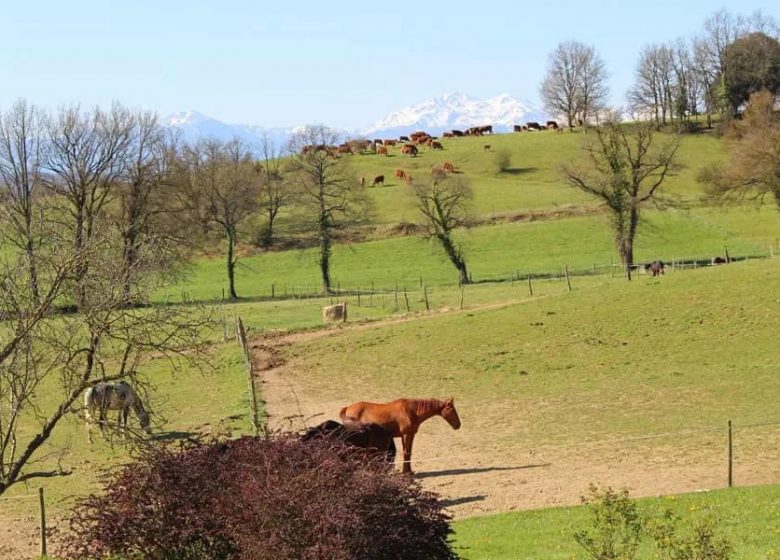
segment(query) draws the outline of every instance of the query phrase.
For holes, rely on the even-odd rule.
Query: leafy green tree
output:
[[[725,66],[724,93],[733,114],[736,114],[740,107],[749,100],[751,95],[762,90],[768,90],[771,94],[776,95],[780,92],[780,42],[764,33],[755,31],[737,39],[726,48],[725,57]]]

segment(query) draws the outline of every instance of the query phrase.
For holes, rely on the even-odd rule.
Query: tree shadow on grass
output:
[[[187,440],[196,440],[202,435],[196,432],[172,430],[174,431],[168,431],[162,432],[152,435],[149,439],[153,441],[164,441]]]
[[[551,463],[545,463],[543,464],[535,464],[505,467],[480,467],[470,468],[448,469],[436,471],[421,472],[415,473],[415,478],[420,479],[437,477],[442,476],[450,476],[472,474],[477,474],[495,471],[504,471],[521,470],[535,468],[543,468],[551,465]]]
[[[502,174],[511,175],[521,175],[535,171],[537,171],[537,167],[510,167],[502,171]]]

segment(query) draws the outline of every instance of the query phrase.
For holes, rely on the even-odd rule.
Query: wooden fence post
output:
[[[406,306],[407,312],[410,312],[410,308],[407,291],[406,286],[404,286],[403,292]]]
[[[424,298],[426,307],[426,311],[430,311],[430,309],[427,291],[427,286],[424,286],[423,288],[424,294]]]
[[[531,275],[529,272],[528,277],[528,282],[529,296],[532,297],[533,297],[533,292]]]
[[[259,436],[260,429],[257,411],[257,398],[253,372],[253,366],[247,340],[246,332],[242,320],[239,316],[237,319],[237,336],[244,355],[247,372],[250,395],[251,413],[251,420],[255,436]]]
[[[732,426],[732,422],[729,418],[728,423],[728,486],[730,489],[733,485],[733,447]]]
[[[359,308],[361,305],[361,299],[360,288],[358,285],[357,292],[357,304]]]
[[[568,265],[565,265],[565,276],[568,288],[568,292],[572,290],[570,280]]]
[[[40,532],[40,556],[47,556],[46,523],[44,491],[43,487],[39,487],[38,491],[39,497]]]

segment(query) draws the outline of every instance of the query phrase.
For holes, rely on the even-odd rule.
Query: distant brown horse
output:
[[[434,416],[441,416],[456,430],[460,428],[461,423],[452,398],[445,400],[430,398],[432,399],[399,399],[386,403],[356,402],[340,410],[340,418],[344,423],[352,422],[371,423],[381,426],[390,432],[392,436],[401,438],[403,447],[403,463],[402,472],[411,473],[411,457],[414,438],[422,422]]]

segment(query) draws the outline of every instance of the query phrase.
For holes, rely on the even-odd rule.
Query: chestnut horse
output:
[[[343,408],[340,412],[342,422],[352,422],[371,423],[381,426],[390,432],[392,436],[401,438],[403,447],[403,473],[411,473],[411,457],[414,438],[422,422],[434,416],[441,416],[456,430],[460,428],[461,423],[452,398],[446,400],[432,399],[400,399],[385,403],[357,402]]]

